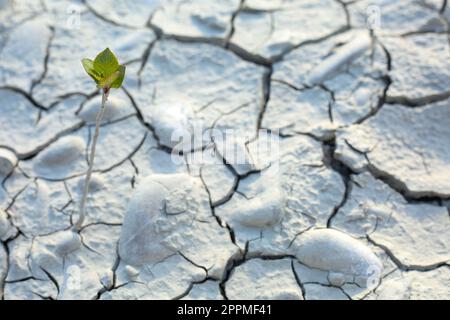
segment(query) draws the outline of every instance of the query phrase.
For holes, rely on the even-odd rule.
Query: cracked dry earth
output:
[[[4,299],[450,299],[450,58],[449,39],[450,5],[444,0],[365,1],[329,0],[304,1],[286,0],[99,1],[0,0],[0,296]],[[77,212],[95,118],[102,98],[82,69],[79,59],[92,56],[109,46],[128,67],[124,88],[112,92],[102,126],[85,223],[78,235],[71,231]],[[260,128],[279,138],[278,158],[258,156],[258,165],[235,165],[216,152],[218,142],[211,138],[200,148],[171,159],[170,131],[199,121],[216,130],[232,129],[249,138],[245,146],[238,145],[250,158]],[[372,33],[366,29],[367,7],[375,4],[381,8],[381,26]],[[194,163],[186,159],[196,155],[218,157],[210,162]],[[276,161],[279,171],[270,170]]]

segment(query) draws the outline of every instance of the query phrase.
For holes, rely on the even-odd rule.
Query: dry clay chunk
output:
[[[437,97],[448,95],[450,84],[450,67],[449,69],[450,50],[447,35],[425,34],[423,35],[416,35],[405,38],[394,38],[386,37],[381,40],[392,57],[392,69],[390,72],[392,83],[387,93],[387,99],[391,101],[397,102],[422,103],[430,101]]]
[[[369,296],[369,299],[386,300],[446,300],[450,299],[450,293],[449,289],[450,285],[450,266],[443,266],[426,272],[420,271],[396,272],[386,278],[373,294]]]
[[[159,140],[160,144],[169,148],[175,148],[178,150],[183,150],[187,151],[191,150],[193,146],[192,143],[194,120],[193,112],[189,106],[180,104],[168,104],[166,105],[159,105],[155,107],[151,116],[151,123]]]
[[[377,0],[360,0],[358,1],[344,1],[350,4],[346,7],[349,11],[351,25],[355,28],[373,28],[378,34],[395,35],[407,34],[416,32],[431,31],[437,32],[443,30],[444,25],[443,21],[440,21],[437,8],[432,8],[430,3],[424,3],[427,1],[421,0],[405,0],[399,1]],[[443,1],[433,1],[440,2],[439,7]]]
[[[35,106],[23,95],[11,89],[0,89],[0,113],[1,117],[0,126],[0,145],[14,151],[18,158],[26,158],[30,157],[56,139],[63,132],[79,126],[79,121],[70,115],[74,107],[76,107],[77,99],[68,99],[64,101],[59,105],[51,110],[47,111],[40,110]]]
[[[68,136],[60,139],[51,145],[37,156],[34,165],[34,171],[39,175],[56,178],[64,176],[70,173],[78,164],[83,157],[85,146],[85,141],[80,137],[72,136]]]
[[[450,139],[449,141],[450,128],[448,120],[450,116],[450,99],[449,99],[418,108],[408,108],[401,105],[385,105],[377,115],[361,124],[352,126],[345,130],[343,136],[352,147],[367,154],[367,158],[370,164],[370,170],[388,179],[392,184],[412,197],[421,197],[425,196],[446,198],[450,196],[450,182],[448,178],[450,171]]]
[[[218,37],[223,38],[230,32],[232,15],[234,11],[238,9],[240,0],[223,0],[219,1],[199,0],[193,1],[177,0],[163,1],[159,0],[161,3],[160,10],[155,10],[152,22],[163,30],[168,34],[174,34],[195,37]]]
[[[18,161],[16,156],[13,152],[9,150],[4,148],[0,148],[0,176],[6,176],[10,174],[12,172]]]
[[[182,299],[184,300],[223,300],[223,297],[221,296],[219,284],[218,282],[210,280],[200,284],[194,285],[192,289],[187,296]]]
[[[141,273],[139,282],[144,274],[156,264],[165,262],[168,257],[179,254],[183,261],[198,266],[203,266],[199,270],[203,271],[207,268],[209,277],[221,279],[230,258],[238,253],[238,248],[230,240],[228,231],[219,225],[211,212],[207,193],[200,179],[186,174],[176,174],[152,175],[140,181],[130,200],[123,224],[119,246],[119,254],[125,264],[130,265]],[[137,273],[131,270],[131,274]]]
[[[359,241],[339,231],[331,229],[317,229],[308,231],[298,237],[293,244],[294,253],[300,262],[311,268],[353,276],[356,283],[361,286],[367,286],[371,276],[380,276],[382,269],[382,264],[376,255],[366,246]]]
[[[106,123],[114,121],[129,115],[134,112],[130,102],[125,99],[126,98],[120,96],[121,92],[114,93],[120,97],[113,96],[109,97],[107,101],[102,121],[102,123]],[[101,96],[96,96],[89,100],[84,106],[82,111],[77,115],[87,123],[91,125],[95,124],[97,116],[100,110],[101,106]]]
[[[232,36],[232,43],[237,45],[252,53],[268,58],[276,56],[297,45],[308,41],[322,38],[337,31],[345,27],[345,12],[342,6],[336,1],[329,0],[303,1],[261,1],[253,0],[245,2],[245,10],[241,10],[236,16],[234,23],[234,32]]]
[[[176,174],[172,175],[153,175],[142,181],[136,190],[129,204],[122,228],[122,232],[119,244],[119,253],[121,258],[130,265],[140,266],[147,263],[157,262],[174,253],[167,245],[163,243],[165,239],[173,233],[179,221],[178,216],[189,216],[196,211],[198,195],[198,186],[194,184],[192,178],[184,174]],[[171,216],[175,219],[166,219]]]
[[[51,32],[44,19],[33,19],[24,23],[12,30],[8,37],[4,47],[0,51],[0,85],[18,87],[26,92],[31,88],[33,83],[38,80],[44,70],[44,62],[46,54],[46,50],[47,44],[51,36]],[[0,20],[4,20],[1,16]]]
[[[8,218],[8,216],[6,212],[1,209],[0,210],[0,240],[5,240],[11,236],[15,229],[11,224]]]
[[[264,300],[268,299],[293,300],[303,300],[303,296],[292,271],[290,259],[274,260],[274,261],[258,259],[252,259],[237,267],[226,284],[226,291],[228,299],[247,299]]]
[[[224,219],[234,228],[269,228],[279,223],[284,214],[285,198],[285,194],[275,176],[268,175],[255,175],[242,181],[238,190],[241,194],[233,196],[231,200],[225,203],[217,212],[218,216]]]
[[[68,164],[76,159],[84,150],[84,142],[81,138],[77,137],[66,137],[61,139],[54,144],[44,152],[38,156],[39,161],[37,162],[44,166],[55,166]]]

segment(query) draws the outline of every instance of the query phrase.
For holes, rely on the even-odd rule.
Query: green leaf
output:
[[[89,59],[83,59],[82,64],[85,70],[88,74],[96,83],[98,87],[103,89],[116,88],[120,88],[125,76],[126,66],[120,65],[117,59],[113,53],[108,48],[103,51],[97,55],[97,56],[93,61]]]
[[[105,78],[111,75],[116,71],[118,70],[119,64],[119,63],[116,57],[111,51],[108,47],[105,50],[98,54],[93,63],[93,66],[96,71],[102,74],[103,77]]]
[[[118,71],[117,69],[118,74],[117,78],[112,82],[111,87],[112,88],[120,88],[124,79],[126,70],[126,67],[122,65],[120,65]]]
[[[92,60],[88,59],[83,59],[82,62],[82,64],[85,70],[92,79],[98,84],[102,77],[101,76],[94,68],[94,64]]]

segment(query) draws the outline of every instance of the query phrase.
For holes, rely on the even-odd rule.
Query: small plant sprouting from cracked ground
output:
[[[105,50],[98,54],[94,60],[86,59],[86,58],[82,60],[82,65],[87,73],[95,82],[98,88],[102,90],[102,97],[101,108],[97,115],[95,125],[95,131],[92,142],[88,163],[88,168],[85,179],[82,197],[80,202],[79,215],[78,221],[75,223],[75,227],[78,232],[81,228],[85,219],[86,201],[89,191],[89,186],[93,170],[97,143],[101,123],[104,115],[109,94],[111,88],[117,89],[121,87],[125,76],[126,66],[120,65],[114,53],[107,47]]]

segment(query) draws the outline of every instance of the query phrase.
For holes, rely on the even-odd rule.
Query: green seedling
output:
[[[89,59],[82,59],[82,65],[87,73],[95,82],[98,88],[102,90],[102,101],[101,108],[97,115],[96,120],[95,132],[92,143],[90,155],[88,161],[88,168],[84,185],[83,193],[79,210],[79,218],[75,225],[76,230],[80,230],[83,224],[85,217],[85,209],[87,196],[89,192],[89,185],[92,174],[94,163],[96,148],[101,123],[105,112],[107,99],[111,88],[120,88],[124,79],[126,67],[122,65],[120,65],[114,53],[108,48],[107,48],[96,56],[96,57],[93,61]]]

